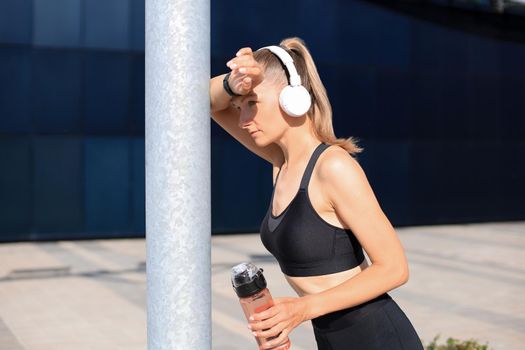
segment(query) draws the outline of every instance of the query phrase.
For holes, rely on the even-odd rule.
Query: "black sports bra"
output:
[[[283,212],[277,216],[272,215],[273,200],[275,189],[280,172],[276,178],[269,207],[260,227],[260,238],[266,249],[274,255],[278,262],[282,272],[289,276],[310,276],[334,273],[346,270],[359,265],[365,260],[361,245],[350,229],[344,229],[326,222],[314,209],[309,198],[307,189],[310,177],[316,161],[319,156],[329,145],[321,143],[315,149],[303,174],[298,192]]]

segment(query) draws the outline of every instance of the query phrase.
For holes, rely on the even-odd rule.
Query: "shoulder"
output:
[[[352,193],[357,196],[362,190],[370,188],[364,171],[357,160],[349,154],[346,150],[341,147],[333,145],[328,148],[321,154],[316,175],[322,185],[323,190],[328,198],[333,202],[338,196],[346,196],[346,199]]]
[[[364,172],[357,160],[353,157],[343,148],[335,145],[331,145],[320,155],[318,169],[316,174],[320,180],[329,180],[340,177],[344,174],[346,176],[356,175]]]

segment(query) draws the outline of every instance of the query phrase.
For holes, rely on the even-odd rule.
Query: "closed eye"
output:
[[[247,101],[247,103],[251,106],[255,105],[258,102],[256,101]],[[233,103],[230,103],[232,107],[233,106],[235,108],[240,110],[241,108],[241,107]]]

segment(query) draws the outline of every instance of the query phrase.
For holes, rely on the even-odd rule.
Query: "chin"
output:
[[[256,144],[260,147],[264,147],[270,145],[272,142],[265,138],[260,137],[260,134],[259,137],[255,138],[254,140],[255,144]]]
[[[254,143],[260,147],[264,147],[266,143],[265,141],[260,138],[255,138],[254,141]]]

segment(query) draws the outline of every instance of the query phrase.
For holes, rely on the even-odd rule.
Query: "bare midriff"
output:
[[[342,283],[356,275],[365,269],[369,267],[367,260],[365,259],[362,264],[351,269],[345,271],[324,275],[300,277],[284,275],[289,284],[296,292],[300,296],[319,293],[336,286]]]

